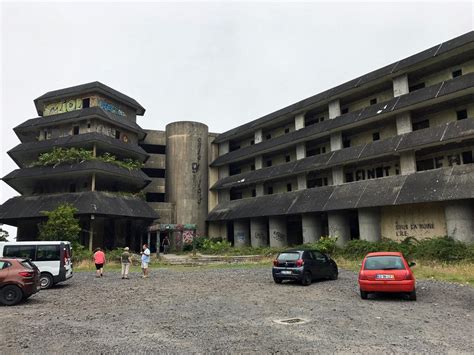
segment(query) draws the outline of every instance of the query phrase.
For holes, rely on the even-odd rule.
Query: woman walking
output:
[[[121,273],[122,279],[128,279],[128,275],[130,266],[131,266],[132,262],[131,256],[129,252],[129,248],[125,246],[124,251],[121,256],[121,263],[122,269]]]
[[[98,278],[103,276],[103,268],[105,264],[106,260],[105,253],[100,249],[102,248],[97,248],[93,256],[94,261],[96,268],[96,277]]]

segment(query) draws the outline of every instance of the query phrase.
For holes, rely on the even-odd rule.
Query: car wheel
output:
[[[337,280],[338,278],[338,270],[336,269],[334,269],[330,277],[331,280]]]
[[[53,280],[52,276],[48,273],[41,273],[40,278],[40,283],[41,289],[46,289],[50,288],[53,284]]]
[[[304,286],[309,286],[312,282],[312,277],[311,272],[307,271],[305,271],[302,278],[301,284]]]
[[[365,299],[364,300],[368,298],[368,292],[361,290],[360,291],[360,295],[361,299]]]
[[[18,286],[14,285],[7,285],[0,290],[0,301],[5,305],[10,306],[14,305],[18,303],[22,300],[23,296],[23,294],[21,290]]]
[[[282,279],[280,279],[275,277],[273,278],[275,283],[280,284],[282,283]]]
[[[416,290],[414,289],[413,291],[408,294],[409,300],[416,301],[417,297],[416,294]]]

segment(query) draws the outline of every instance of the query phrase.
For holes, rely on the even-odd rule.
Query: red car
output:
[[[410,300],[416,300],[416,293],[415,278],[411,268],[416,263],[408,263],[400,252],[374,252],[366,255],[362,264],[359,274],[358,280],[360,288],[360,295],[362,299],[367,299],[369,293],[381,292],[396,293],[404,293],[408,294]]]
[[[9,306],[14,305],[27,298],[40,290],[40,273],[37,267],[28,259],[0,258],[0,303]]]

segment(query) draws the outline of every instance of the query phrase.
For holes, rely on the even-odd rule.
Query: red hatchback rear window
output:
[[[365,260],[364,270],[405,270],[404,264],[402,260],[399,256],[375,256],[369,257]]]

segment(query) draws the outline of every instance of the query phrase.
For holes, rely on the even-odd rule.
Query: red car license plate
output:
[[[377,274],[376,277],[376,279],[394,279],[394,275],[390,274]]]

